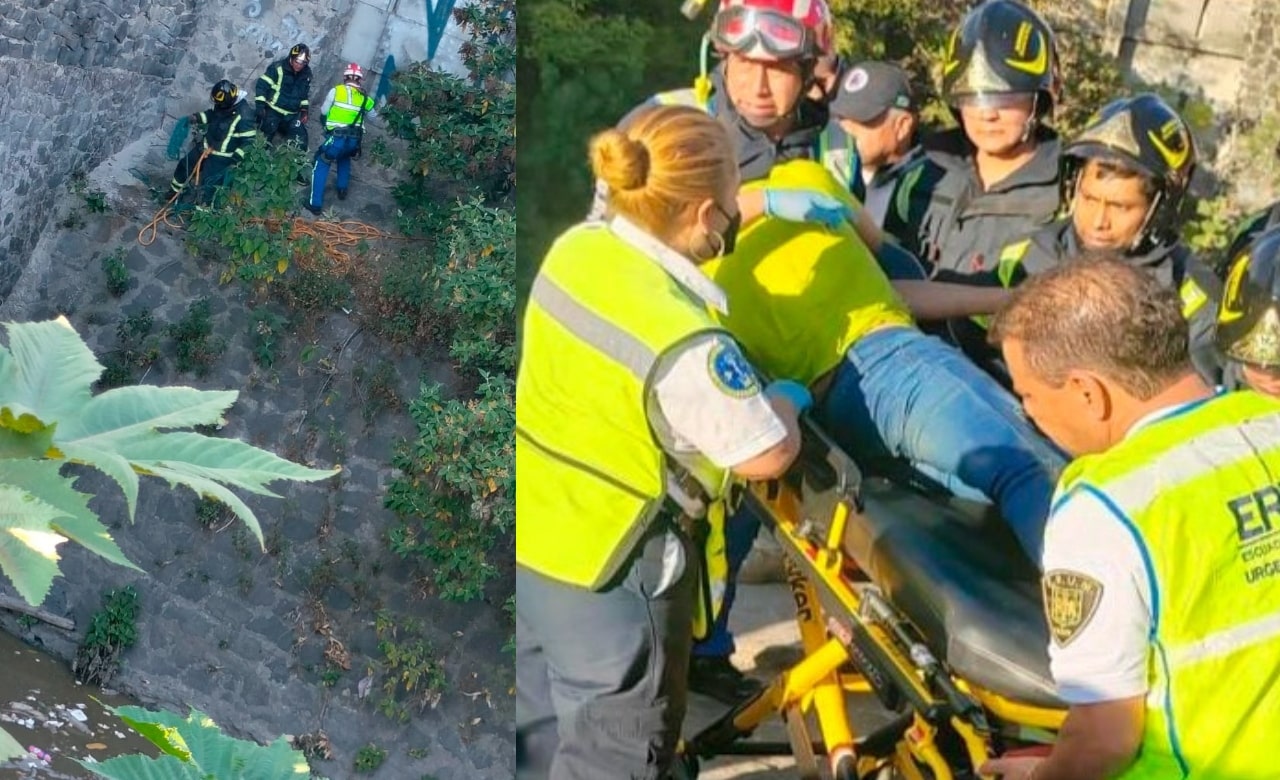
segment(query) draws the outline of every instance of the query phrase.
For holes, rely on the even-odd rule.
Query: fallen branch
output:
[[[75,631],[75,624],[73,620],[59,616],[32,606],[16,598],[0,595],[0,608],[28,615],[65,630]]]

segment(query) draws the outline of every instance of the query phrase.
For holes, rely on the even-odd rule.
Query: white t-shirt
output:
[[[653,391],[661,419],[650,419],[664,447],[681,461],[699,454],[721,469],[731,468],[762,453],[781,442],[786,436],[785,426],[763,394],[759,380],[733,340],[725,335],[713,333],[698,337],[668,361],[654,382]]]
[[[1056,503],[1046,524],[1043,553],[1045,603],[1051,636],[1049,651],[1052,672],[1060,697],[1069,704],[1089,704],[1143,695],[1148,691],[1147,667],[1153,618],[1148,573],[1138,542],[1125,520],[1089,489],[1077,489]],[[1150,413],[1134,424],[1126,435],[1180,410],[1185,404]]]

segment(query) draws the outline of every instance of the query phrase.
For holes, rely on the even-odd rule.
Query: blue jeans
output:
[[[728,626],[728,617],[736,596],[736,579],[741,566],[751,551],[761,524],[761,518],[750,508],[750,504],[744,501],[726,521],[725,536],[726,555],[728,568],[725,590],[720,611],[705,638],[694,643],[692,649],[693,655],[701,657],[729,657],[735,652],[736,647],[733,635]]]
[[[958,350],[912,327],[893,327],[873,332],[854,343],[836,374],[819,411],[825,428],[861,466],[873,471],[891,469],[894,460],[904,460],[959,493],[977,491],[993,501],[1033,562],[1039,565],[1044,525],[1058,474],[1066,461],[1060,452],[1030,427],[1016,400]]]
[[[316,152],[311,187],[310,205],[316,208],[323,207],[323,195],[331,164],[336,162],[337,174],[337,189],[344,190],[348,189],[350,175],[351,157],[356,151],[360,142],[359,138],[352,136],[341,136],[329,134]]]

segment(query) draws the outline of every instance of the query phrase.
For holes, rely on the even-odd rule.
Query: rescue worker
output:
[[[828,164],[848,191],[861,199],[864,189],[854,142],[831,119],[826,102],[808,96],[823,91],[822,78],[830,78],[835,69],[831,15],[826,0],[721,0],[704,43],[702,73],[693,87],[659,93],[636,110],[652,104],[697,106],[725,122],[734,141],[743,182],[765,177],[775,164],[792,159],[816,159]],[[869,219],[858,228],[891,278],[920,279],[924,274],[919,262],[890,241],[884,241]],[[761,202],[768,214],[790,218],[807,212],[813,205],[801,198],[772,196]],[[606,188],[598,181],[592,216],[599,215]],[[708,71],[707,48],[722,60],[713,70]],[[744,216],[752,212],[750,204],[741,204]],[[618,124],[625,128],[631,113]]]
[[[729,313],[717,316],[764,372],[802,382],[813,391],[819,422],[865,470],[895,474],[901,462],[949,484],[952,477],[994,503],[1032,560],[1039,560],[1040,534],[1060,457],[1024,420],[1014,399],[954,348],[919,331],[912,315],[933,319],[995,311],[1007,291],[912,280],[888,280],[850,224],[829,227],[768,217],[745,223],[734,253],[703,267],[730,300]],[[812,161],[794,160],[774,167],[768,178],[744,185],[745,190],[772,188],[816,191],[850,205],[851,197],[824,167]]]
[[[821,77],[831,78],[835,70],[831,18],[827,0],[720,0],[703,46],[702,72],[694,87],[659,93],[622,119],[618,126],[624,129],[638,112],[651,105],[684,105],[700,108],[717,118],[730,130],[743,182],[765,177],[776,163],[794,159],[825,160],[833,148],[849,150],[840,182],[848,192],[859,194],[863,185],[851,139],[833,142],[832,137],[846,138],[831,121],[825,102],[805,95],[822,91]],[[732,705],[758,691],[761,685],[742,674],[730,661],[735,645],[728,624],[737,572],[758,531],[759,520],[745,510],[730,520],[728,536],[729,590],[710,635],[695,645],[689,683],[691,689]],[[737,203],[744,220],[764,212],[785,219],[818,219],[837,224],[846,220],[844,205],[833,200],[815,200],[810,192],[754,191]],[[924,276],[921,264],[890,242],[877,233],[866,240],[891,278],[919,279]],[[608,187],[598,179],[591,217],[602,215]],[[722,59],[712,71],[707,67],[709,51]],[[868,219],[862,220],[859,229],[875,229]]]
[[[989,0],[969,12],[949,40],[943,65],[942,94],[960,127],[930,135],[923,143],[926,161],[901,180],[884,229],[901,241],[904,247],[931,268],[970,273],[991,269],[1005,243],[1053,219],[1059,209],[1059,142],[1057,134],[1043,122],[1052,113],[1058,93],[1057,64],[1053,32],[1035,12],[1016,0]]]
[[[883,227],[898,182],[925,158],[919,142],[919,120],[918,111],[906,72],[897,65],[886,62],[866,61],[845,70],[831,104],[832,117],[856,143],[856,155],[860,162],[865,189],[864,208],[876,225]],[[828,158],[839,158],[839,152],[832,152]]]
[[[1005,757],[986,762],[979,772],[1012,780],[1101,780],[1105,778],[1223,778],[1253,780],[1280,777],[1280,755],[1273,749],[1280,720],[1280,549],[1270,532],[1278,507],[1276,482],[1280,469],[1280,402],[1256,393],[1214,391],[1197,373],[1189,360],[1187,324],[1177,291],[1119,257],[1093,262],[1068,263],[1034,277],[1016,291],[1013,302],[993,320],[992,339],[1000,345],[1027,413],[1051,438],[1076,457],[1060,478],[1045,534],[1043,590],[1050,635],[1049,656],[1058,695],[1070,708],[1049,757]]]
[[[987,282],[1009,287],[1089,251],[1113,250],[1134,266],[1146,269],[1182,295],[1184,316],[1190,321],[1192,359],[1197,369],[1210,385],[1219,383],[1222,369],[1214,342],[1214,322],[1222,285],[1212,270],[1197,259],[1180,237],[1179,216],[1196,163],[1196,150],[1190,129],[1178,113],[1156,94],[1146,93],[1109,102],[1062,151],[1062,202],[1069,204],[1070,214],[1004,246],[995,269],[980,276]],[[971,357],[1007,385],[1007,377],[980,324],[970,320],[954,321],[953,332]]]
[[[1276,201],[1259,212],[1251,214],[1238,227],[1224,255],[1225,260],[1217,270],[1224,279],[1229,269],[1230,261],[1238,256],[1239,252],[1262,233],[1280,224],[1280,201]]]
[[[1238,249],[1230,265],[1225,292],[1217,312],[1216,343],[1222,354],[1231,362],[1228,371],[1231,386],[1244,386],[1271,396],[1280,397],[1280,226],[1257,234],[1251,242]]]
[[[708,310],[726,308],[725,294],[696,269],[698,264],[733,248],[739,222],[735,196],[739,180],[728,135],[715,119],[696,109],[670,105],[642,112],[625,131],[607,130],[591,141],[592,169],[611,188],[605,220],[573,227],[558,239],[538,270],[525,316],[523,355],[517,381],[517,622],[517,764],[532,769],[548,764],[553,780],[667,776],[686,706],[686,675],[694,623],[704,631],[723,583],[723,543],[716,549],[716,527],[723,521],[729,478],[770,479],[783,473],[799,451],[797,416],[812,400],[800,384],[783,380],[764,387],[730,336],[713,322]],[[708,533],[708,543],[700,550],[690,538]]]
[[[305,207],[316,215],[322,211],[323,195],[331,164],[337,164],[337,196],[344,201],[348,194],[351,160],[360,156],[365,118],[377,118],[373,99],[362,92],[363,71],[357,63],[350,63],[343,71],[343,84],[331,88],[321,107],[321,117],[326,129],[325,139],[316,151],[313,168],[311,192]]]
[[[308,121],[309,97],[312,74],[310,67],[310,49],[305,43],[298,43],[292,47],[287,56],[269,65],[257,81],[255,103],[257,127],[265,136],[269,144],[274,145],[281,134],[287,142],[297,143],[302,150],[309,146],[309,137],[305,126]]]
[[[231,167],[243,158],[246,150],[256,135],[251,114],[236,85],[223,78],[213,85],[209,94],[214,108],[192,114],[190,118],[192,124],[203,137],[201,141],[193,144],[189,151],[177,164],[171,182],[171,191],[176,194],[183,193],[202,155],[197,176],[200,187],[199,198],[207,200],[214,188],[225,183]]]

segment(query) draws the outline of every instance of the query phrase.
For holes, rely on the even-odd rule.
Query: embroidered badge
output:
[[[1043,575],[1043,587],[1045,610],[1053,640],[1060,648],[1070,644],[1088,624],[1096,612],[1103,590],[1103,583],[1085,574],[1068,570],[1050,570]]]
[[[855,68],[849,72],[845,79],[843,86],[846,92],[853,93],[862,90],[868,83],[869,79],[869,75],[865,69],[861,68]]]
[[[745,398],[759,393],[759,385],[753,370],[735,346],[718,341],[710,351],[708,363],[709,372],[716,387],[726,394],[736,398]]]

